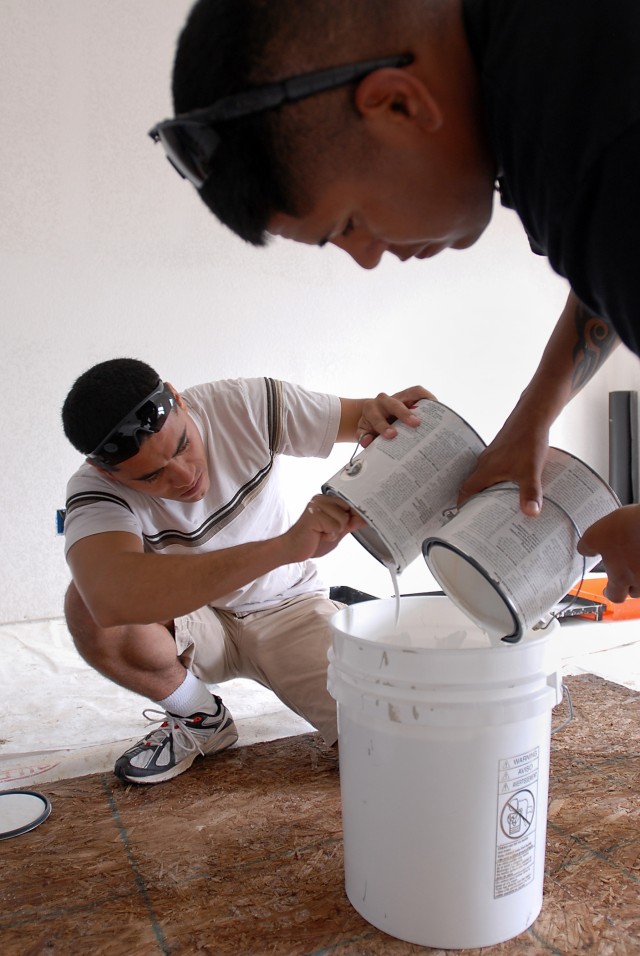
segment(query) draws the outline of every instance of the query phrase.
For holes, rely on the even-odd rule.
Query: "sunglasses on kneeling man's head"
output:
[[[137,454],[145,437],[160,431],[177,403],[176,398],[168,384],[160,380],[155,388],[116,425],[92,452],[85,457],[89,460],[109,470]]]

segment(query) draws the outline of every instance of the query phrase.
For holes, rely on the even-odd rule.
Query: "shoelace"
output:
[[[157,723],[161,725],[146,735],[145,739],[153,739],[153,743],[161,743],[165,737],[173,734],[177,743],[188,753],[196,750],[204,757],[204,752],[201,748],[197,738],[186,724],[182,718],[154,709],[144,709],[143,716],[152,723]],[[160,715],[152,718],[151,714]]]

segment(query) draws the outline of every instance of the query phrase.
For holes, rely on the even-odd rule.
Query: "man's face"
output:
[[[198,428],[179,398],[178,404],[160,431],[143,440],[139,452],[131,458],[123,462],[112,472],[101,471],[116,482],[134,490],[155,497],[187,502],[195,502],[203,498],[209,487],[210,482],[204,446]]]
[[[309,214],[301,218],[278,213],[273,216],[268,227],[270,233],[300,242],[322,246],[329,242],[344,250],[363,268],[372,269],[377,266],[384,252],[390,252],[401,260],[430,258],[448,248],[463,249],[475,244],[491,219],[493,196],[493,177],[473,188],[447,192],[445,185],[442,190],[413,189],[408,182],[389,178],[377,180],[371,175],[354,179],[348,177],[335,181],[318,195]]]
[[[268,225],[269,233],[308,244],[324,245],[329,242],[349,253],[361,267],[375,269],[386,250],[402,260],[431,258],[447,248],[464,249],[475,243],[491,220],[494,190],[494,171],[492,161],[476,144],[448,143],[443,135],[443,145],[415,138],[411,144],[372,143],[366,162],[354,163],[343,157],[340,168],[346,171],[332,178],[328,185],[311,190],[310,212],[300,218],[281,213],[274,214]]]

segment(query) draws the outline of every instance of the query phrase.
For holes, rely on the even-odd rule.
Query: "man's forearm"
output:
[[[93,617],[103,627],[131,624],[145,624],[171,620],[217,600],[293,559],[287,557],[284,535],[265,541],[257,541],[205,554],[187,555],[157,555],[136,550],[116,551],[83,549],[82,554],[76,554],[74,580]],[[70,564],[74,571],[74,555],[70,553]]]
[[[531,381],[523,393],[516,407],[516,413],[526,419],[528,427],[547,432],[562,410],[595,374],[618,344],[619,340],[610,322],[591,313],[571,291],[565,307],[544,351],[541,361]]]
[[[362,525],[363,521],[338,496],[319,495],[313,497],[298,520],[286,531],[280,535],[202,554],[163,555],[143,552],[142,543],[137,536],[122,532],[107,532],[82,539],[71,547],[67,556],[77,588],[94,619],[102,627],[163,622],[179,617],[207,604],[215,605],[218,600],[279,567],[322,556],[334,548],[344,536]]]
[[[546,347],[537,370],[507,420],[486,450],[479,457],[477,467],[461,487],[458,501],[461,505],[471,496],[500,481],[515,481],[519,484],[521,508],[525,514],[538,514],[542,504],[541,477],[548,448],[549,432],[552,424],[567,404],[590,379],[604,362],[619,340],[609,323],[589,313],[572,292]]]

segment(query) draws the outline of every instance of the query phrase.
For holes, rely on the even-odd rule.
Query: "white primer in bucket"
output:
[[[585,558],[577,552],[578,541],[589,526],[621,505],[617,496],[601,477],[582,461],[562,449],[550,448],[542,477],[544,499],[541,513],[535,517],[526,516],[520,511],[518,486],[510,482],[500,483],[469,499],[447,525],[423,542],[423,554],[431,572],[447,595],[478,625],[498,639],[516,642],[528,628],[538,624],[584,575],[600,561],[600,554]]]
[[[563,697],[555,640],[556,620],[543,632],[528,631],[517,645],[495,644],[445,596],[402,597],[399,626],[395,628],[395,603],[392,599],[359,603],[340,610],[332,619],[333,645],[329,652],[328,689],[337,702],[338,715],[346,893],[353,906],[367,921],[390,935],[423,946],[447,949],[474,948],[497,944],[526,930],[539,914],[542,904],[548,793],[551,710]]]

